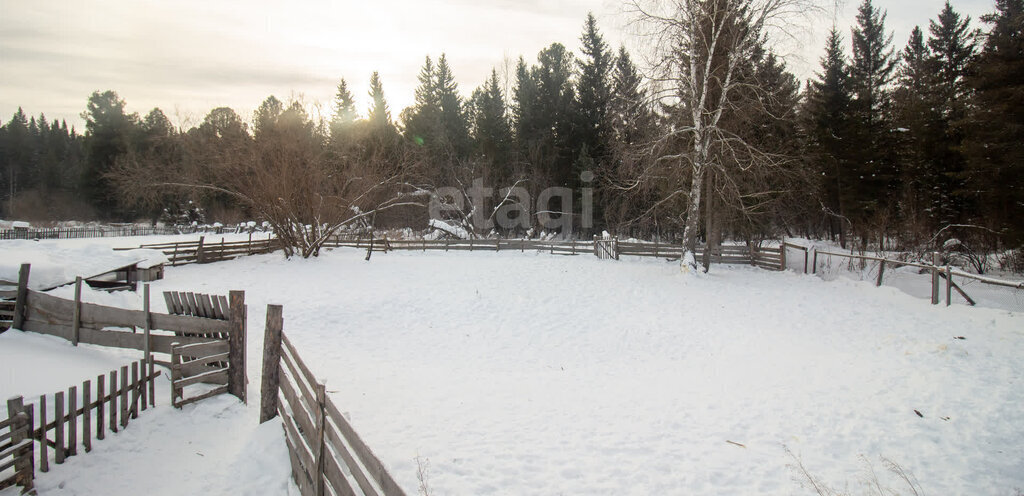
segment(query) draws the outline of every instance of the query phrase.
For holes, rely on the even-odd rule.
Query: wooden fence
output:
[[[24,436],[19,439],[31,446],[32,440],[39,443],[38,469],[42,472],[49,472],[49,450],[53,449],[55,463],[63,464],[67,458],[78,455],[80,445],[86,453],[91,452],[93,439],[103,440],[107,429],[114,433],[127,428],[131,419],[137,419],[140,412],[155,405],[154,382],[159,372],[146,373],[147,365],[145,359],[120,367],[120,374],[114,369],[107,375],[97,375],[94,389],[92,380],[83,380],[80,390],[77,385],[51,395],[41,395],[37,404],[25,405],[23,397],[19,396],[8,400],[8,416],[23,415],[26,420]],[[32,447],[28,450],[29,462],[23,462],[16,471],[24,477],[34,478],[36,450]],[[53,421],[47,421],[52,411]],[[0,489],[5,483],[0,481]],[[38,404],[38,416],[35,408]]]
[[[562,255],[576,255],[593,252],[593,243],[588,241],[549,241],[522,239],[447,239],[443,240],[386,240],[389,250],[422,251],[528,251],[540,251]],[[340,236],[334,236],[325,243],[325,248],[347,247],[367,249],[373,242],[377,251],[379,244],[383,242],[380,238],[375,239],[367,238],[351,238]]]
[[[228,392],[246,402],[245,375],[245,360],[246,310],[243,291],[230,291],[226,321],[194,316],[157,313],[150,311],[149,285],[144,286],[144,309],[140,311],[109,307],[72,300],[67,300],[27,288],[30,266],[26,263],[22,268],[12,326],[25,331],[58,336],[76,344],[83,343],[142,351],[147,359],[147,375],[153,375],[152,353],[172,354],[175,346],[228,341],[230,349],[229,361],[231,370]]]
[[[381,462],[358,435],[326,393],[325,386],[317,380],[283,332],[282,307],[268,305],[263,368],[261,410],[261,423],[278,415],[282,417],[293,477],[303,496],[319,496],[328,494],[342,496],[361,494],[368,496],[405,496],[403,492]]]
[[[16,301],[12,300],[0,300],[0,333],[9,328],[10,328],[13,322],[13,318],[16,304]]]
[[[180,229],[173,227],[125,226],[100,226],[98,227],[59,228],[22,228],[0,229],[0,240],[29,239],[67,239],[134,236],[167,235],[180,234]]]
[[[278,248],[278,242],[269,235],[266,239],[252,239],[251,233],[248,241],[228,242],[223,238],[219,242],[207,242],[205,236],[201,236],[198,241],[167,243],[141,245],[137,248],[115,248],[116,251],[131,250],[138,248],[160,250],[168,257],[172,266],[199,263],[210,263],[234,259],[238,257],[272,252]]]
[[[7,400],[8,418],[0,421],[0,490],[16,485],[22,488],[21,494],[35,494],[34,487],[34,445],[30,436],[32,423],[32,406],[25,408],[21,396]]]
[[[906,261],[889,259],[882,257],[842,253],[811,248],[805,248],[812,260],[810,264],[810,273],[818,274],[820,257],[836,257],[858,263],[865,268],[869,262],[876,265],[875,286],[881,286],[885,277],[886,270],[902,267],[915,267],[930,274],[930,300],[933,305],[938,305],[944,300],[947,306],[952,305],[954,291],[961,296],[968,305],[975,306],[977,302],[955,281],[955,277],[977,281],[986,285],[1009,289],[1024,290],[1024,282],[1007,281],[969,273],[942,264],[942,257],[940,253],[932,253],[932,261]],[[805,264],[805,273],[809,270]]]

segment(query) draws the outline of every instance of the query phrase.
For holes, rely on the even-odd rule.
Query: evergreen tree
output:
[[[595,18],[592,13],[588,13],[581,39],[583,57],[579,62],[580,75],[577,86],[576,116],[579,120],[576,125],[577,135],[574,146],[587,149],[588,159],[596,163],[602,162],[606,153],[608,140],[610,136],[607,117],[610,108],[612,95],[610,78],[613,67],[614,57],[598,30]],[[583,172],[577,168],[576,174]],[[586,160],[578,163],[590,163]]]
[[[540,131],[536,121],[539,113],[538,104],[538,93],[537,82],[531,73],[524,59],[520,57],[517,64],[516,73],[516,83],[513,94],[513,100],[512,113],[514,125],[515,137],[521,150],[524,154],[533,142],[537,141],[543,137],[543,133]]]
[[[854,168],[854,145],[851,134],[851,110],[853,98],[848,73],[848,64],[844,53],[842,36],[834,26],[826,42],[825,54],[820,61],[821,70],[809,84],[804,112],[804,126],[807,137],[811,164],[817,164],[822,183],[823,205],[826,210],[830,234],[834,237],[838,236],[842,245],[846,244],[846,227],[844,223],[849,213],[847,205],[853,200],[851,193],[858,174]]]
[[[612,87],[608,119],[612,140],[620,146],[631,146],[636,144],[642,137],[646,135],[653,123],[653,116],[647,103],[646,93],[642,86],[642,78],[624,46],[620,46],[612,75]]]
[[[467,155],[469,143],[469,128],[463,100],[458,91],[458,86],[444,53],[438,60],[436,72],[436,94],[440,111],[440,120],[443,142],[455,158],[461,159]]]
[[[869,235],[877,228],[887,227],[879,224],[895,206],[890,200],[898,188],[898,169],[894,152],[894,142],[891,108],[890,85],[896,65],[891,34],[887,34],[885,27],[886,14],[874,7],[871,0],[865,0],[858,9],[857,24],[852,33],[853,56],[850,66],[850,86],[854,98],[852,107],[854,136],[859,158],[856,165],[859,174],[854,187],[854,202],[845,206],[860,232],[862,247],[866,247]]]
[[[86,156],[85,169],[82,179],[84,193],[99,210],[102,215],[110,217],[119,217],[123,214],[117,208],[117,200],[106,176],[116,161],[130,151],[132,147],[131,141],[136,132],[139,120],[137,114],[126,114],[125,109],[125,101],[112,91],[94,92],[89,98],[86,112],[81,116],[86,120],[85,147]]]
[[[284,110],[283,103],[272,94],[258,107],[255,113],[253,122],[254,128],[254,135],[256,139],[260,139],[263,133],[267,131],[272,127]]]
[[[437,147],[441,125],[441,113],[437,80],[434,64],[428,55],[418,77],[419,84],[415,90],[415,101],[413,106],[402,111],[402,118],[406,139],[418,146],[424,146]]]
[[[368,113],[368,118],[371,128],[378,132],[394,132],[394,125],[391,120],[390,110],[386,101],[381,80],[378,72],[374,71],[371,76],[369,93],[372,103]]]
[[[1024,106],[1020,102],[1024,101],[1024,0],[996,0],[996,12],[981,17],[987,27],[981,52],[974,64],[969,83],[975,94],[974,105],[969,118],[969,135],[964,146],[969,159],[968,187],[973,191],[978,204],[977,221],[994,229],[1005,230],[1004,241],[1017,245],[1024,242],[1024,226],[1021,222],[1024,214],[1024,160]]]
[[[480,87],[475,90],[472,97],[472,134],[474,145],[474,152],[477,157],[492,165],[492,178],[498,185],[510,179],[511,173],[509,156],[512,138],[505,102],[496,71],[492,70],[490,78]]]
[[[356,121],[358,116],[355,106],[354,97],[348,89],[345,79],[341,79],[337,88],[334,103],[334,114],[331,121],[330,128],[332,140],[336,141],[344,139],[342,135],[346,133]]]

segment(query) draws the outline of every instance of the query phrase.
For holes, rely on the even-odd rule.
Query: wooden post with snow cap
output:
[[[780,264],[779,271],[785,271],[787,267],[786,254],[787,249],[785,239],[784,237],[781,242],[779,247],[780,257]]]
[[[25,320],[26,304],[28,293],[28,285],[30,270],[30,264],[21,264],[19,272],[19,278],[14,315],[12,319],[12,328],[18,329],[22,329]]]
[[[246,394],[246,318],[245,291],[229,291],[229,306],[230,310],[229,321],[229,353],[228,392],[247,403]]]
[[[283,324],[283,307],[279,305],[268,305],[267,309],[262,370],[260,420],[261,424],[272,419],[277,416],[280,381],[279,371],[280,367]]]
[[[931,270],[932,276],[932,290],[931,303],[936,306],[939,302],[939,291],[940,285],[939,266],[941,262],[941,254],[934,251],[932,259],[932,266]]]

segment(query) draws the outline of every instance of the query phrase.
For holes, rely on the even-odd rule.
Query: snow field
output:
[[[932,307],[895,289],[846,280],[825,283],[815,277],[722,266],[701,277],[681,277],[677,264],[654,260],[601,261],[595,258],[512,253],[387,253],[364,263],[361,250],[342,249],[325,252],[318,260],[284,260],[278,255],[257,256],[219,264],[172,268],[153,290],[185,290],[224,294],[231,289],[246,289],[249,309],[250,391],[257,391],[265,304],[284,304],[286,333],[360,433],[411,495],[417,490],[415,457],[430,460],[430,484],[437,494],[800,494],[785,448],[800,457],[811,472],[838,487],[857,488],[868,460],[883,477],[882,455],[911,470],[930,494],[1004,494],[1024,485],[1024,419],[1020,360],[1024,348],[1021,315],[988,309]]]

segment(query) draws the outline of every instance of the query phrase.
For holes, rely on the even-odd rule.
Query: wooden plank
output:
[[[316,384],[317,382],[315,377],[310,370],[304,363],[299,356],[296,349],[288,338],[286,334],[282,334],[282,343],[301,372],[308,384]]]
[[[198,304],[197,305],[195,294],[191,292],[183,293],[183,301],[186,305],[186,314],[192,316],[201,317]]]
[[[199,333],[222,333],[226,334],[230,332],[230,327],[228,322],[214,319],[206,319],[198,317],[181,315],[172,315],[157,313],[151,313],[152,329],[180,332]]]
[[[212,319],[216,318],[214,312],[212,303],[209,295],[205,294],[196,295],[201,311],[200,316],[206,318]]]
[[[229,389],[232,394],[241,399],[243,403],[247,403],[246,384],[246,318],[245,291],[230,291],[229,296],[230,301],[229,305],[230,315],[227,323],[230,329],[228,338],[230,345],[230,360]],[[224,323],[222,321],[208,320],[212,322]]]
[[[116,369],[111,371],[109,375],[110,389],[109,398],[110,402],[109,407],[109,428],[112,433],[118,433],[118,428],[117,422],[118,410],[117,402],[118,394],[117,385],[118,373]]]
[[[68,393],[68,397],[69,403],[68,407],[70,419],[68,423],[67,450],[68,456],[77,456],[78,430],[77,408],[78,398],[77,386],[70,386]]]
[[[46,433],[47,417],[47,399],[46,395],[41,395],[39,400],[40,434],[40,470],[45,473],[49,471],[49,456],[48,451],[49,447]]]
[[[180,345],[176,347],[178,351],[182,356],[189,357],[203,357],[228,353],[230,349],[229,343],[225,340],[207,340],[204,342]]]
[[[185,378],[208,372],[216,368],[210,364],[215,364],[218,362],[225,362],[228,357],[228,353],[218,354],[199,358],[176,366],[182,378]],[[221,369],[226,369],[226,367],[218,367]]]
[[[312,474],[316,466],[312,451],[307,442],[300,432],[300,427],[294,421],[294,417],[288,415],[286,410],[282,409],[281,414],[286,433],[286,438],[293,443],[296,452],[297,452],[307,474]]]
[[[302,375],[298,372],[296,367],[287,353],[283,353],[281,363],[283,364],[281,370],[287,370],[287,378],[291,380],[296,384],[299,398],[306,402],[306,407],[309,411],[313,411],[318,407],[314,401],[315,395],[312,385],[302,379]],[[280,381],[285,383],[285,378]]]
[[[228,380],[230,367],[226,369],[214,369],[210,371],[185,378],[182,378],[174,382],[174,386],[178,389],[193,385],[206,382],[221,383],[224,381]]]
[[[120,395],[119,404],[120,426],[123,428],[128,425],[129,402],[128,366],[122,366],[120,370],[121,377],[120,388]]]
[[[106,327],[143,327],[145,324],[145,313],[137,310],[130,310],[85,303],[81,303],[81,325],[84,327],[90,327],[96,329],[102,329]]]
[[[27,290],[26,294],[25,307],[30,307],[44,317],[52,317],[65,322],[69,322],[74,312],[74,306],[73,301],[60,298],[44,293],[31,290]]]
[[[189,404],[197,402],[219,395],[224,394],[228,392],[228,386],[224,385],[210,390],[200,395],[193,397],[180,400],[173,406],[180,408]]]
[[[174,308],[173,312],[168,312],[177,315],[185,315],[185,308],[183,303],[179,292],[171,292],[172,300],[174,304]]]
[[[315,403],[315,398],[301,397],[286,376],[282,373],[282,379],[280,382],[280,389],[292,413],[292,417],[301,427],[301,432],[305,433],[311,437],[315,434],[314,416],[319,407]],[[307,445],[314,445],[314,439],[306,438]]]
[[[91,430],[91,413],[92,409],[91,392],[91,380],[87,380],[82,383],[83,402],[82,425],[83,434],[82,435],[83,446],[86,453],[91,452],[92,447],[91,446],[92,435]]]
[[[14,315],[12,319],[12,327],[18,329],[23,329],[25,321],[26,307],[29,303],[30,299],[30,291],[28,288],[30,269],[30,264],[21,264],[19,271],[19,278]]]
[[[283,307],[279,305],[267,305],[261,384],[260,424],[273,418],[277,413],[278,393],[280,377],[278,373],[281,359],[282,346],[281,342],[283,329]]]
[[[227,315],[226,311],[227,309],[221,306],[221,298],[217,295],[212,295],[212,299],[211,302],[213,310],[213,318],[220,320],[227,320]]]
[[[140,395],[139,391],[140,387],[139,376],[139,362],[133,362],[131,365],[131,371],[132,375],[130,387],[131,389],[130,412],[130,418],[137,419],[138,415],[138,407]]]
[[[379,460],[361,439],[329,398],[325,403],[326,413],[339,428],[344,438],[366,468],[369,474],[377,483],[383,491],[384,496],[404,496],[404,493]]]
[[[348,449],[347,445],[343,441],[334,423],[328,422],[326,432],[328,443],[337,453],[342,459],[364,494],[377,494],[378,490],[370,481],[365,474]],[[326,457],[330,460],[337,463],[334,457]],[[327,475],[327,470],[324,474]]]
[[[341,496],[355,496],[356,493],[347,480],[336,456],[328,450],[327,455],[329,456],[324,456],[324,470],[323,475],[334,491]],[[359,483],[360,479],[366,480],[360,469],[349,464],[350,471]],[[342,447],[337,454],[343,457],[346,456],[347,452]],[[362,494],[367,495],[373,495],[377,492],[372,492],[364,489]]]
[[[177,313],[174,302],[171,296],[171,292],[168,291],[164,291],[163,294],[168,313],[173,314]]]
[[[298,487],[302,496],[312,496],[311,483],[312,483],[307,470],[304,466],[300,454],[304,452],[295,446],[296,442],[292,440],[293,438],[289,431],[290,427],[284,414],[280,415],[286,419],[284,422],[285,438],[293,473],[293,479]]]
[[[64,425],[65,421],[64,410],[64,392],[60,391],[55,394],[55,399],[54,403],[55,411],[55,441],[56,445],[55,452],[55,462],[58,464],[63,464],[66,456],[65,446]]]
[[[104,405],[105,407],[105,378],[102,374],[97,376],[97,414],[96,423],[97,439],[102,440],[105,438]]]
[[[54,325],[39,321],[31,320],[31,318],[24,321],[21,329],[26,331],[55,336],[71,341],[71,327],[64,325]]]

